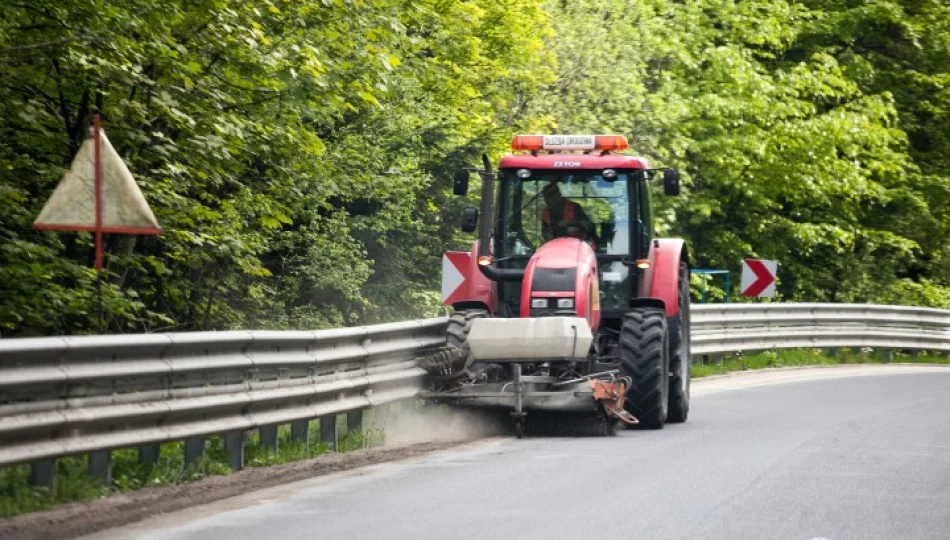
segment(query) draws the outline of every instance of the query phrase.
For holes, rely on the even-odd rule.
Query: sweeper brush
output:
[[[472,375],[466,369],[466,361],[469,354],[467,350],[458,348],[444,347],[437,351],[419,360],[419,365],[432,376],[434,380],[440,382],[453,381]]]

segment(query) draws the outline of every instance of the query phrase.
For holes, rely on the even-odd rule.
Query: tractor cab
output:
[[[499,172],[499,199],[498,218],[494,249],[500,268],[525,268],[531,257],[546,243],[559,238],[575,238],[589,245],[596,257],[601,310],[628,309],[630,299],[637,296],[638,272],[635,261],[647,259],[653,235],[651,209],[646,175],[639,160],[630,160],[626,169],[598,167],[601,156],[582,156],[583,160],[564,161],[561,155],[534,156],[534,167],[502,168]],[[514,313],[520,313],[521,282],[507,282],[500,290],[499,301]],[[565,164],[593,167],[568,169],[553,168]]]
[[[557,238],[576,238],[590,246],[596,258],[598,300],[605,319],[616,319],[629,309],[631,299],[647,295],[641,290],[644,271],[650,268],[650,245],[654,236],[650,181],[657,173],[644,158],[611,153],[628,148],[623,136],[603,135],[599,136],[517,136],[511,146],[526,153],[502,157],[497,175],[483,174],[482,215],[497,215],[493,231],[484,223],[481,231],[490,230],[490,238],[479,240],[489,247],[488,254],[483,253],[480,262],[490,280],[495,275],[502,276],[497,296],[497,311],[515,317],[534,312],[544,304],[544,314],[564,313],[568,302],[536,302],[535,309],[522,309],[523,279],[516,279],[541,247]],[[679,192],[677,170],[662,170],[665,192],[673,196]],[[496,184],[487,200],[485,185]],[[494,210],[484,202],[493,198],[497,201]],[[470,216],[476,209],[468,209]]]
[[[684,422],[688,408],[688,307],[688,272],[686,248],[682,240],[655,238],[649,181],[662,175],[666,195],[679,193],[679,172],[672,169],[652,169],[644,158],[614,153],[628,148],[625,137],[614,135],[515,136],[511,148],[521,152],[503,157],[495,174],[486,155],[483,160],[480,209],[464,209],[462,231],[479,233],[471,252],[447,252],[443,260],[443,301],[456,311],[449,319],[447,349],[422,363],[424,369],[452,382],[427,396],[458,405],[513,408],[517,425],[523,428],[526,410],[572,412],[593,411],[606,425],[616,420],[660,428],[668,419]],[[470,169],[463,169],[455,176],[455,194],[467,195]],[[520,384],[522,374],[531,378],[533,388]],[[645,380],[647,367],[655,371]],[[589,391],[593,399],[578,396]]]

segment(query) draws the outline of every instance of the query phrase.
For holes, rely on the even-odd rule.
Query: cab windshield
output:
[[[505,240],[505,254],[514,256],[529,255],[546,242],[557,237],[575,237],[588,242],[598,253],[612,255],[628,255],[630,251],[629,226],[630,218],[627,173],[619,173],[613,178],[604,178],[600,173],[553,171],[548,173],[535,171],[529,179],[519,179],[514,173],[508,176],[507,230]]]

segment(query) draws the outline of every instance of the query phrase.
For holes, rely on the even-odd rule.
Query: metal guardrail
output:
[[[734,304],[694,305],[691,310],[692,335],[691,352],[694,356],[738,352],[796,348],[819,348],[868,347],[876,349],[950,352],[950,311],[930,308],[857,304],[798,304],[770,303],[766,304]]]
[[[59,457],[89,453],[92,473],[108,479],[110,450],[138,446],[143,461],[155,461],[160,443],[184,440],[186,462],[200,456],[206,436],[223,435],[231,467],[242,468],[244,432],[260,428],[262,443],[276,445],[278,425],[290,423],[295,438],[307,437],[309,419],[321,418],[321,438],[335,445],[337,415],[347,414],[350,429],[362,429],[362,410],[415,397],[424,375],[414,359],[444,344],[445,318],[312,332],[257,331],[11,339],[0,340],[0,466],[32,462],[35,483],[51,484],[54,459]],[[693,305],[691,353],[696,356],[780,348],[869,347],[891,349],[950,351],[950,311],[914,307],[836,304],[773,304]]]
[[[425,372],[417,366],[414,358],[445,343],[445,318],[311,332],[250,331],[12,339],[0,341],[0,466],[33,461],[38,483],[50,483],[51,459],[90,452],[101,466],[92,463],[93,473],[108,477],[108,450],[135,446],[157,458],[157,444],[186,440],[186,459],[196,459],[203,447],[203,437],[219,434],[241,434],[253,428],[272,429],[276,441],[276,425],[320,418],[333,419],[321,427],[335,444],[336,415],[406,399],[414,399]],[[243,453],[230,460],[237,469],[243,465]],[[359,427],[361,416],[350,420],[350,427]]]

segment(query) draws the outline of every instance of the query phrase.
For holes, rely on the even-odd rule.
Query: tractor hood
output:
[[[596,330],[599,324],[600,316],[598,271],[595,252],[588,243],[574,238],[557,238],[543,245],[532,257],[525,270],[521,295],[521,317],[575,316],[585,318],[592,329]]]

